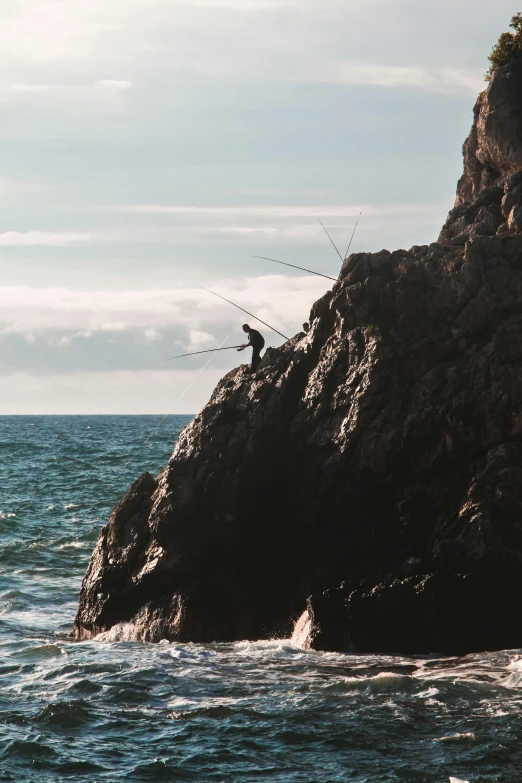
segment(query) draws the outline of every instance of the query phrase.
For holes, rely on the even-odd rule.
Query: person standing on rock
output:
[[[252,354],[251,369],[251,373],[255,373],[260,363],[261,359],[260,354],[264,347],[265,341],[259,331],[251,328],[248,324],[244,324],[242,328],[248,334],[249,338],[248,343],[244,344],[237,349],[241,351],[250,346],[251,346],[253,350]]]

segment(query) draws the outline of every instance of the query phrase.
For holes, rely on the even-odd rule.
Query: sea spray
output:
[[[295,623],[291,640],[292,645],[306,650],[310,649],[310,638],[312,627],[312,621],[308,611],[309,610],[305,610]]]

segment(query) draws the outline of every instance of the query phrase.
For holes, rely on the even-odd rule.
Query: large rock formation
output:
[[[317,649],[395,652],[460,652],[522,645],[522,629],[517,624],[522,585],[522,237],[518,236],[516,188],[508,166],[522,158],[522,132],[517,123],[522,114],[521,69],[508,66],[498,72],[479,101],[474,128],[465,148],[465,173],[459,184],[456,210],[476,210],[471,224],[453,209],[439,243],[392,252],[354,254],[345,261],[337,283],[311,310],[311,330],[266,353],[259,370],[252,378],[243,366],[225,375],[202,412],[183,430],[169,463],[157,479],[146,473],[134,483],[101,533],[83,583],[75,626],[76,638],[85,639],[125,621],[133,621],[139,638],[204,642],[267,637],[289,633],[292,622],[307,605],[312,624],[312,643]],[[498,228],[481,232],[480,208],[491,214]],[[512,122],[491,119],[502,109]]]
[[[451,210],[438,240],[462,246],[471,236],[488,235],[510,236],[518,234],[522,229],[522,62],[518,59],[494,72],[487,90],[480,94],[475,106],[473,127],[463,147],[464,171],[458,184],[455,208]]]

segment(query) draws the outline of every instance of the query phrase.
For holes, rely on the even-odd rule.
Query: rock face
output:
[[[169,463],[156,480],[146,473],[134,483],[101,533],[82,586],[74,632],[80,640],[132,620],[140,638],[203,642],[289,635],[293,622],[307,606],[312,628],[311,644],[318,649],[369,652],[457,652],[522,646],[518,615],[522,590],[522,237],[517,236],[517,173],[506,178],[510,164],[522,155],[522,136],[515,119],[522,114],[522,91],[510,94],[520,75],[508,67],[499,70],[477,105],[475,125],[465,147],[465,172],[441,241],[406,251],[354,254],[345,261],[337,283],[311,308],[309,333],[298,335],[280,348],[268,350],[254,377],[243,366],[224,376],[201,414],[182,432]],[[498,102],[513,119],[511,124],[491,120]],[[491,214],[495,230],[477,228],[490,220],[481,209]],[[472,222],[457,222],[469,211]]]
[[[475,106],[473,127],[463,147],[464,171],[458,184],[455,206],[449,214],[438,241],[462,245],[472,236],[487,235],[509,236],[519,234],[522,228],[522,61],[519,59],[495,71],[488,87],[479,97]]]

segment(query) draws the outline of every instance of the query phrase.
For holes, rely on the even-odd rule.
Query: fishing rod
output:
[[[208,292],[220,298],[242,311],[254,318],[261,323],[284,338],[286,340],[290,339],[269,324],[265,322],[261,319],[250,312],[231,301],[220,295],[212,291],[201,286],[198,286],[199,288]]]
[[[167,358],[165,361],[169,361],[174,359],[206,353],[232,349],[235,348],[240,348],[243,346],[237,346],[221,347],[214,349],[209,349],[196,352],[192,352]]]
[[[304,268],[284,262],[271,258],[254,255],[252,257],[267,260],[301,270],[319,276],[326,278],[333,281],[337,282],[337,278],[335,278]]]
[[[349,253],[350,248],[357,228],[361,215],[362,217],[362,212],[360,212],[355,225],[346,253],[345,258],[347,258]]]
[[[341,260],[342,263],[344,263],[344,260],[339,252],[339,251],[332,238],[327,230],[319,218],[317,218],[318,221],[327,235],[337,254]]]
[[[146,445],[151,446],[150,440],[163,424],[169,413],[166,413],[157,425],[156,425],[143,442],[142,446]],[[181,400],[200,376],[201,374],[212,360],[212,356],[200,370],[196,377],[192,379],[183,393],[176,399]],[[228,340],[234,328],[234,326],[229,333],[224,339],[218,349],[213,350],[220,350],[224,342]],[[127,468],[130,463],[130,460],[122,467]],[[173,358],[180,358],[178,357],[170,357]]]

